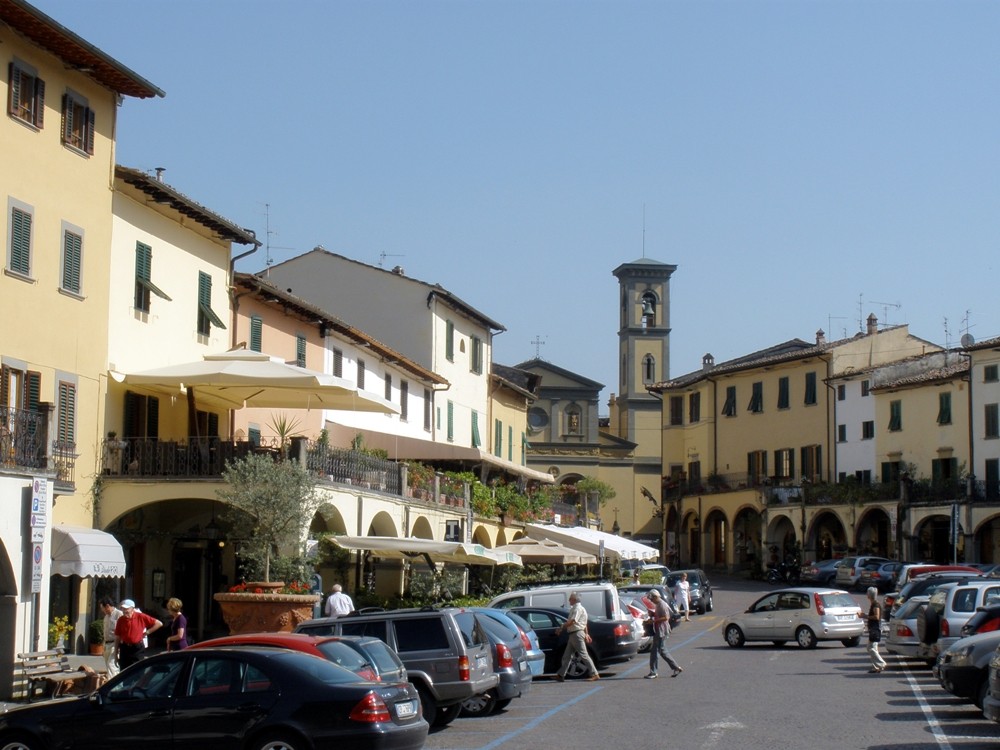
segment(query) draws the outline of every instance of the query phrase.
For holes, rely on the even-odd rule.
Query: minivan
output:
[[[488,606],[503,609],[518,607],[537,607],[570,609],[569,595],[575,591],[580,598],[580,602],[590,617],[614,620],[625,620],[629,619],[622,609],[617,588],[612,583],[582,583],[569,585],[563,584],[541,586],[531,589],[517,590],[499,595],[489,602]]]

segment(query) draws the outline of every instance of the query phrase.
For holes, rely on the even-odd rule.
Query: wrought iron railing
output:
[[[40,412],[4,407],[0,407],[0,465],[6,468],[49,469],[49,457],[46,450],[47,438],[47,416]]]
[[[310,441],[306,447],[306,466],[312,472],[332,482],[363,487],[395,495],[402,495],[401,463],[353,450],[333,448],[318,442]]]

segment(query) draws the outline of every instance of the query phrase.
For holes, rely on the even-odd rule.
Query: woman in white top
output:
[[[685,622],[690,620],[690,585],[687,579],[687,573],[681,573],[680,577],[675,584],[674,591],[674,596],[678,609],[683,612]]]

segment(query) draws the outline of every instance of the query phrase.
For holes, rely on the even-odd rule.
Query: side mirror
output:
[[[103,694],[99,691],[95,691],[88,696],[88,701],[91,705],[95,707],[99,707],[103,706],[104,700]]]

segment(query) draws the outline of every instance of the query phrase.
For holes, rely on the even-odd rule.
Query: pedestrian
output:
[[[98,602],[103,615],[103,629],[104,659],[106,667],[106,674],[109,679],[114,676],[120,671],[117,659],[117,653],[115,647],[115,625],[122,614],[121,610],[117,608],[109,597],[104,597]]]
[[[666,648],[665,642],[670,633],[670,608],[656,589],[652,589],[647,596],[653,602],[652,619],[652,633],[653,641],[650,651],[650,672],[644,678],[649,679],[655,679],[658,675],[658,659],[661,655],[665,662],[673,671],[671,677],[677,677],[683,670]]]
[[[119,667],[122,670],[144,658],[145,654],[144,638],[162,627],[161,621],[137,610],[134,600],[124,599],[119,606],[123,614],[118,618],[115,628],[115,650],[117,654]]]
[[[678,608],[683,613],[685,621],[690,621],[690,585],[687,579],[687,573],[681,573],[674,586],[674,598]]]
[[[175,597],[171,597],[166,603],[166,607],[171,616],[170,627],[170,634],[166,639],[166,645],[167,651],[176,651],[186,649],[189,644],[187,632],[187,620],[182,611],[183,604],[181,600]]]
[[[869,644],[867,649],[870,657],[872,666],[868,673],[880,673],[888,665],[879,652],[878,646],[881,639],[881,607],[878,601],[878,589],[873,586],[867,589],[867,595],[869,602],[869,608],[866,620],[867,622]],[[859,611],[859,617],[863,615]]]
[[[588,670],[588,680],[598,680],[600,677],[597,669],[587,650],[587,645],[592,640],[588,632],[588,614],[580,602],[580,598],[578,592],[571,592],[569,596],[570,608],[567,619],[556,631],[556,636],[566,631],[568,638],[561,665],[557,673],[557,680],[562,682],[574,657],[580,658]]]
[[[346,615],[354,611],[354,605],[351,597],[342,591],[342,587],[339,583],[333,585],[331,589],[331,593],[326,602],[324,611],[326,616],[331,617]]]

